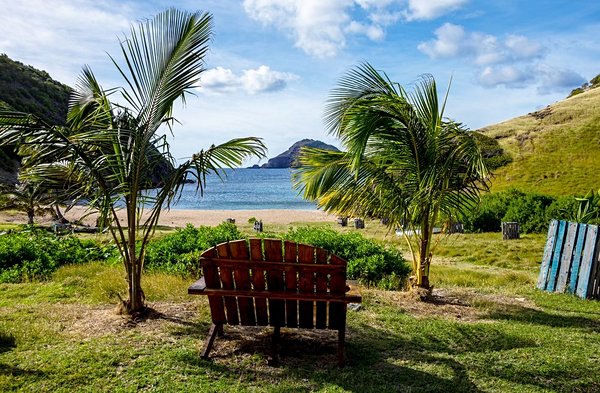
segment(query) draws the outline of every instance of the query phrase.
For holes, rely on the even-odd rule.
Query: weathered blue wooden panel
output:
[[[541,265],[537,284],[537,288],[544,290],[546,289],[550,266],[554,248],[558,227],[558,220],[552,220],[549,226],[548,234]]]
[[[582,257],[583,249],[585,243],[587,228],[588,226],[585,224],[579,224],[577,238],[573,260],[571,268],[571,273],[569,283],[568,292],[572,294],[575,293],[581,262]]]
[[[578,282],[576,292],[577,295],[582,298],[587,298],[590,281],[590,274],[594,264],[597,260],[598,226],[593,225],[589,225],[587,231],[582,260],[580,268]]]
[[[556,285],[557,278],[558,272],[560,265],[562,252],[566,230],[567,225],[567,221],[560,221],[558,227],[558,232],[555,244],[553,256],[550,271],[550,275],[548,280],[547,291],[554,292]]]
[[[570,222],[567,225],[567,232],[563,248],[562,253],[555,291],[560,292],[565,292],[573,258],[573,254],[576,240],[578,223]]]

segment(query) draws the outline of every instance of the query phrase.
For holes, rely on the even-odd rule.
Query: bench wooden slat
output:
[[[255,298],[256,312],[256,321],[259,326],[265,326],[269,324],[266,298]],[[264,291],[266,288],[264,270],[261,268],[252,268],[252,286],[255,291]],[[263,261],[262,246],[261,239],[250,239],[250,255],[253,265]]]
[[[242,325],[249,326],[255,326],[256,324],[254,303],[252,298],[241,297],[237,299],[239,307],[239,316]],[[245,290],[251,290],[250,273],[247,265],[238,264],[238,268],[234,268],[233,272],[235,285],[236,289]],[[244,240],[229,242],[230,254],[232,259],[249,260],[249,253],[247,245]]]
[[[285,302],[282,300],[278,300],[268,299],[270,324],[273,326],[285,326]],[[278,239],[264,239],[264,246],[265,260],[270,261],[283,262],[282,247],[282,242]],[[277,269],[269,269],[267,272],[267,289],[272,292],[281,291],[284,289],[284,283],[283,270]]]
[[[223,300],[222,296],[208,296],[213,324],[221,324],[226,321]],[[212,266],[207,269],[204,269],[204,277],[206,286],[211,289],[221,289],[221,283],[219,277],[218,268]],[[203,253],[213,258],[217,256],[217,252],[214,248]]]
[[[299,301],[299,327],[304,328],[313,328],[314,318],[314,303],[311,301]],[[313,294],[315,293],[314,286],[314,272],[305,270],[299,272],[299,282],[298,289],[300,293]],[[302,244],[298,248],[298,261],[302,264],[314,264],[315,260],[314,255],[315,251],[314,247]]]
[[[238,308],[235,296],[225,296],[224,300],[226,312],[227,323],[233,325],[239,324]],[[219,269],[219,275],[222,284],[222,288],[230,291],[235,289],[234,284],[232,270],[230,267],[225,267],[221,266]],[[230,258],[229,247],[227,243],[217,246],[217,255],[226,258]]]
[[[286,301],[286,327],[298,327],[298,300],[290,299]],[[297,265],[297,243],[291,242],[284,242],[284,257],[285,263],[290,264]],[[298,284],[298,277],[295,268],[285,270],[285,277],[286,291],[296,291]]]
[[[296,263],[292,264],[284,262],[265,261],[243,260],[220,258],[209,258],[201,257],[201,266],[221,266],[235,268],[245,264],[250,264],[254,267],[260,267],[264,269],[268,269],[275,268],[286,272],[291,270],[312,272],[321,271],[326,271],[330,273],[335,272],[345,272],[345,266],[339,266],[326,264],[304,263]]]
[[[316,301],[316,316],[315,327],[319,329],[325,329],[327,326],[327,303],[323,301]],[[327,274],[322,271],[316,271],[316,278],[315,293],[320,294],[327,294],[328,290],[327,279]],[[316,251],[316,264],[326,264],[328,260],[329,253],[325,250],[319,247]]]
[[[329,303],[329,329],[339,329],[345,326],[346,308],[346,304],[334,303]],[[345,274],[339,273],[334,273],[330,275],[330,293],[333,295],[345,295],[346,289],[346,281]],[[330,262],[333,265],[346,265],[345,261],[336,255],[331,255]]]
[[[362,298],[360,295],[355,292],[338,295],[328,294],[307,293],[278,291],[272,292],[267,290],[263,291],[247,290],[206,289],[202,290],[195,290],[190,287],[188,290],[188,294],[199,295],[206,295],[211,296],[215,295],[224,296],[229,295],[238,297],[253,297],[256,301],[260,299],[267,299],[272,298],[277,300],[282,299],[286,299],[302,301],[307,301],[311,303],[317,300],[321,300],[327,302],[332,302],[341,304],[350,303],[360,303]]]

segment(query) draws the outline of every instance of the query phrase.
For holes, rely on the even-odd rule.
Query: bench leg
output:
[[[223,326],[224,325],[220,324],[217,325],[213,323],[209,331],[209,333],[207,339],[206,338],[204,349],[201,355],[202,359],[208,359],[209,355],[210,352],[213,346],[215,338],[217,334],[218,333],[223,334]]]
[[[271,354],[270,359],[268,359],[268,364],[272,366],[277,366],[279,363],[278,349],[280,337],[280,329],[279,325],[274,327],[274,332],[272,337],[272,341]]]
[[[338,363],[339,367],[344,367],[345,361],[344,347],[345,345],[345,326],[344,326],[338,330],[338,349],[337,353],[338,357]]]

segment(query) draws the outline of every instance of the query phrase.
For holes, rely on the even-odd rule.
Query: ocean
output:
[[[215,175],[208,176],[203,198],[196,191],[196,184],[185,184],[180,200],[171,209],[233,210],[254,210],[277,209],[310,210],[316,210],[316,205],[312,202],[306,201],[299,195],[297,190],[292,189],[291,175],[292,177],[292,169],[225,169],[226,176],[221,180]]]

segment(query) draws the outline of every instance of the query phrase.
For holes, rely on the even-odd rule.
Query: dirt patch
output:
[[[79,338],[90,338],[110,335],[133,329],[143,334],[156,335],[165,332],[169,327],[186,326],[194,325],[199,315],[198,304],[193,302],[183,302],[177,303],[165,302],[149,303],[150,308],[147,314],[142,318],[133,319],[129,316],[117,314],[115,305],[90,306],[73,304],[67,305],[60,305],[56,311],[61,317],[61,322],[64,327],[63,332]]]
[[[446,319],[458,320],[466,322],[478,322],[487,320],[491,309],[503,309],[509,306],[516,306],[533,309],[538,309],[534,303],[525,298],[491,294],[483,294],[467,290],[434,289],[431,301],[420,301],[412,292],[392,292],[373,290],[368,291],[374,296],[376,302],[380,302],[395,306],[410,315],[419,318],[428,318],[432,317]]]

